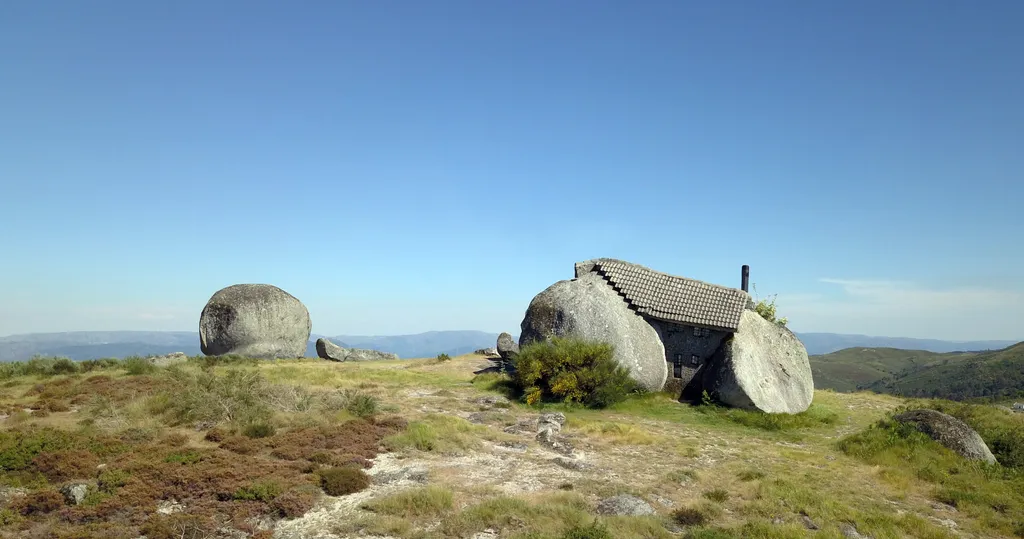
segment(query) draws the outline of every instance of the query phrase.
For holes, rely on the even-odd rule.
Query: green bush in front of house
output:
[[[543,401],[556,401],[570,403],[579,403],[592,408],[602,408],[626,399],[637,387],[627,370],[614,360],[614,349],[610,344],[576,339],[554,337],[549,341],[536,342],[523,346],[515,360],[514,381],[523,392],[525,401],[531,405]]]

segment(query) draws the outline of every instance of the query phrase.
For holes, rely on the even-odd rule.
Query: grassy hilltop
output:
[[[474,355],[452,358],[342,364],[316,360],[258,362],[226,358],[193,358],[180,367],[156,368],[139,359],[77,363],[49,359],[0,369],[0,536],[73,538],[268,537],[288,538],[305,536],[427,538],[514,537],[520,539],[806,537],[811,523],[816,537],[842,537],[841,526],[879,538],[1024,537],[1024,417],[995,408],[940,401],[925,402],[966,420],[982,434],[1003,466],[984,466],[967,462],[920,435],[878,422],[907,401],[887,395],[817,391],[810,411],[794,416],[772,416],[715,407],[683,405],[662,394],[640,395],[603,410],[546,404],[542,409],[501,398],[508,384],[497,374],[473,376],[487,361]],[[577,450],[571,467],[534,439],[535,431],[512,429],[542,412],[561,411],[568,417],[562,432]],[[619,494],[633,494],[649,501],[657,514],[643,516],[597,516],[598,501]],[[88,485],[81,504],[70,506],[58,489],[79,481]]]
[[[862,389],[903,396],[940,398],[957,400],[984,399],[995,401],[1018,398],[1024,400],[1024,342],[1000,350],[977,352],[934,353],[925,351],[884,348],[851,348],[819,356],[812,356],[810,360],[816,387],[830,388],[839,391],[851,391]]]

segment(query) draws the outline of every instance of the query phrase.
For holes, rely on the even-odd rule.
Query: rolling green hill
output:
[[[954,400],[981,398],[996,400],[1016,398],[1024,398],[1024,342],[1002,350],[970,354],[960,360],[954,359],[908,369],[893,376],[875,381],[866,388],[880,392],[905,396],[936,397]]]
[[[984,398],[996,400],[1024,397],[1024,343],[1020,343],[997,351],[937,353],[889,348],[850,348],[823,355],[811,356],[810,361],[816,387],[846,392],[864,389],[903,396],[936,397],[957,400]]]
[[[906,350],[891,348],[867,348],[855,347],[841,350],[823,355],[811,356],[810,361],[816,387],[846,392],[853,391],[912,368],[925,366],[951,359],[957,360],[969,355],[964,353],[954,353],[942,354],[919,350]]]

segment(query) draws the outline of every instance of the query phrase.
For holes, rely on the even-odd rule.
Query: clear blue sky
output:
[[[613,1],[154,2],[0,2],[0,333],[103,329],[196,329],[200,311],[212,292],[236,282],[264,282],[280,286],[307,303],[317,334],[394,334],[446,329],[516,330],[531,297],[552,283],[572,276],[573,262],[595,257],[618,257],[667,272],[735,286],[745,262],[761,295],[774,294],[795,330],[956,339],[1024,339],[1024,213],[1024,1],[779,2]]]

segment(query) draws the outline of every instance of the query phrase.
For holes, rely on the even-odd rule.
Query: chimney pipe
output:
[[[749,292],[748,286],[749,284],[749,269],[750,271],[749,265],[743,265],[741,271],[741,289],[745,292]]]

